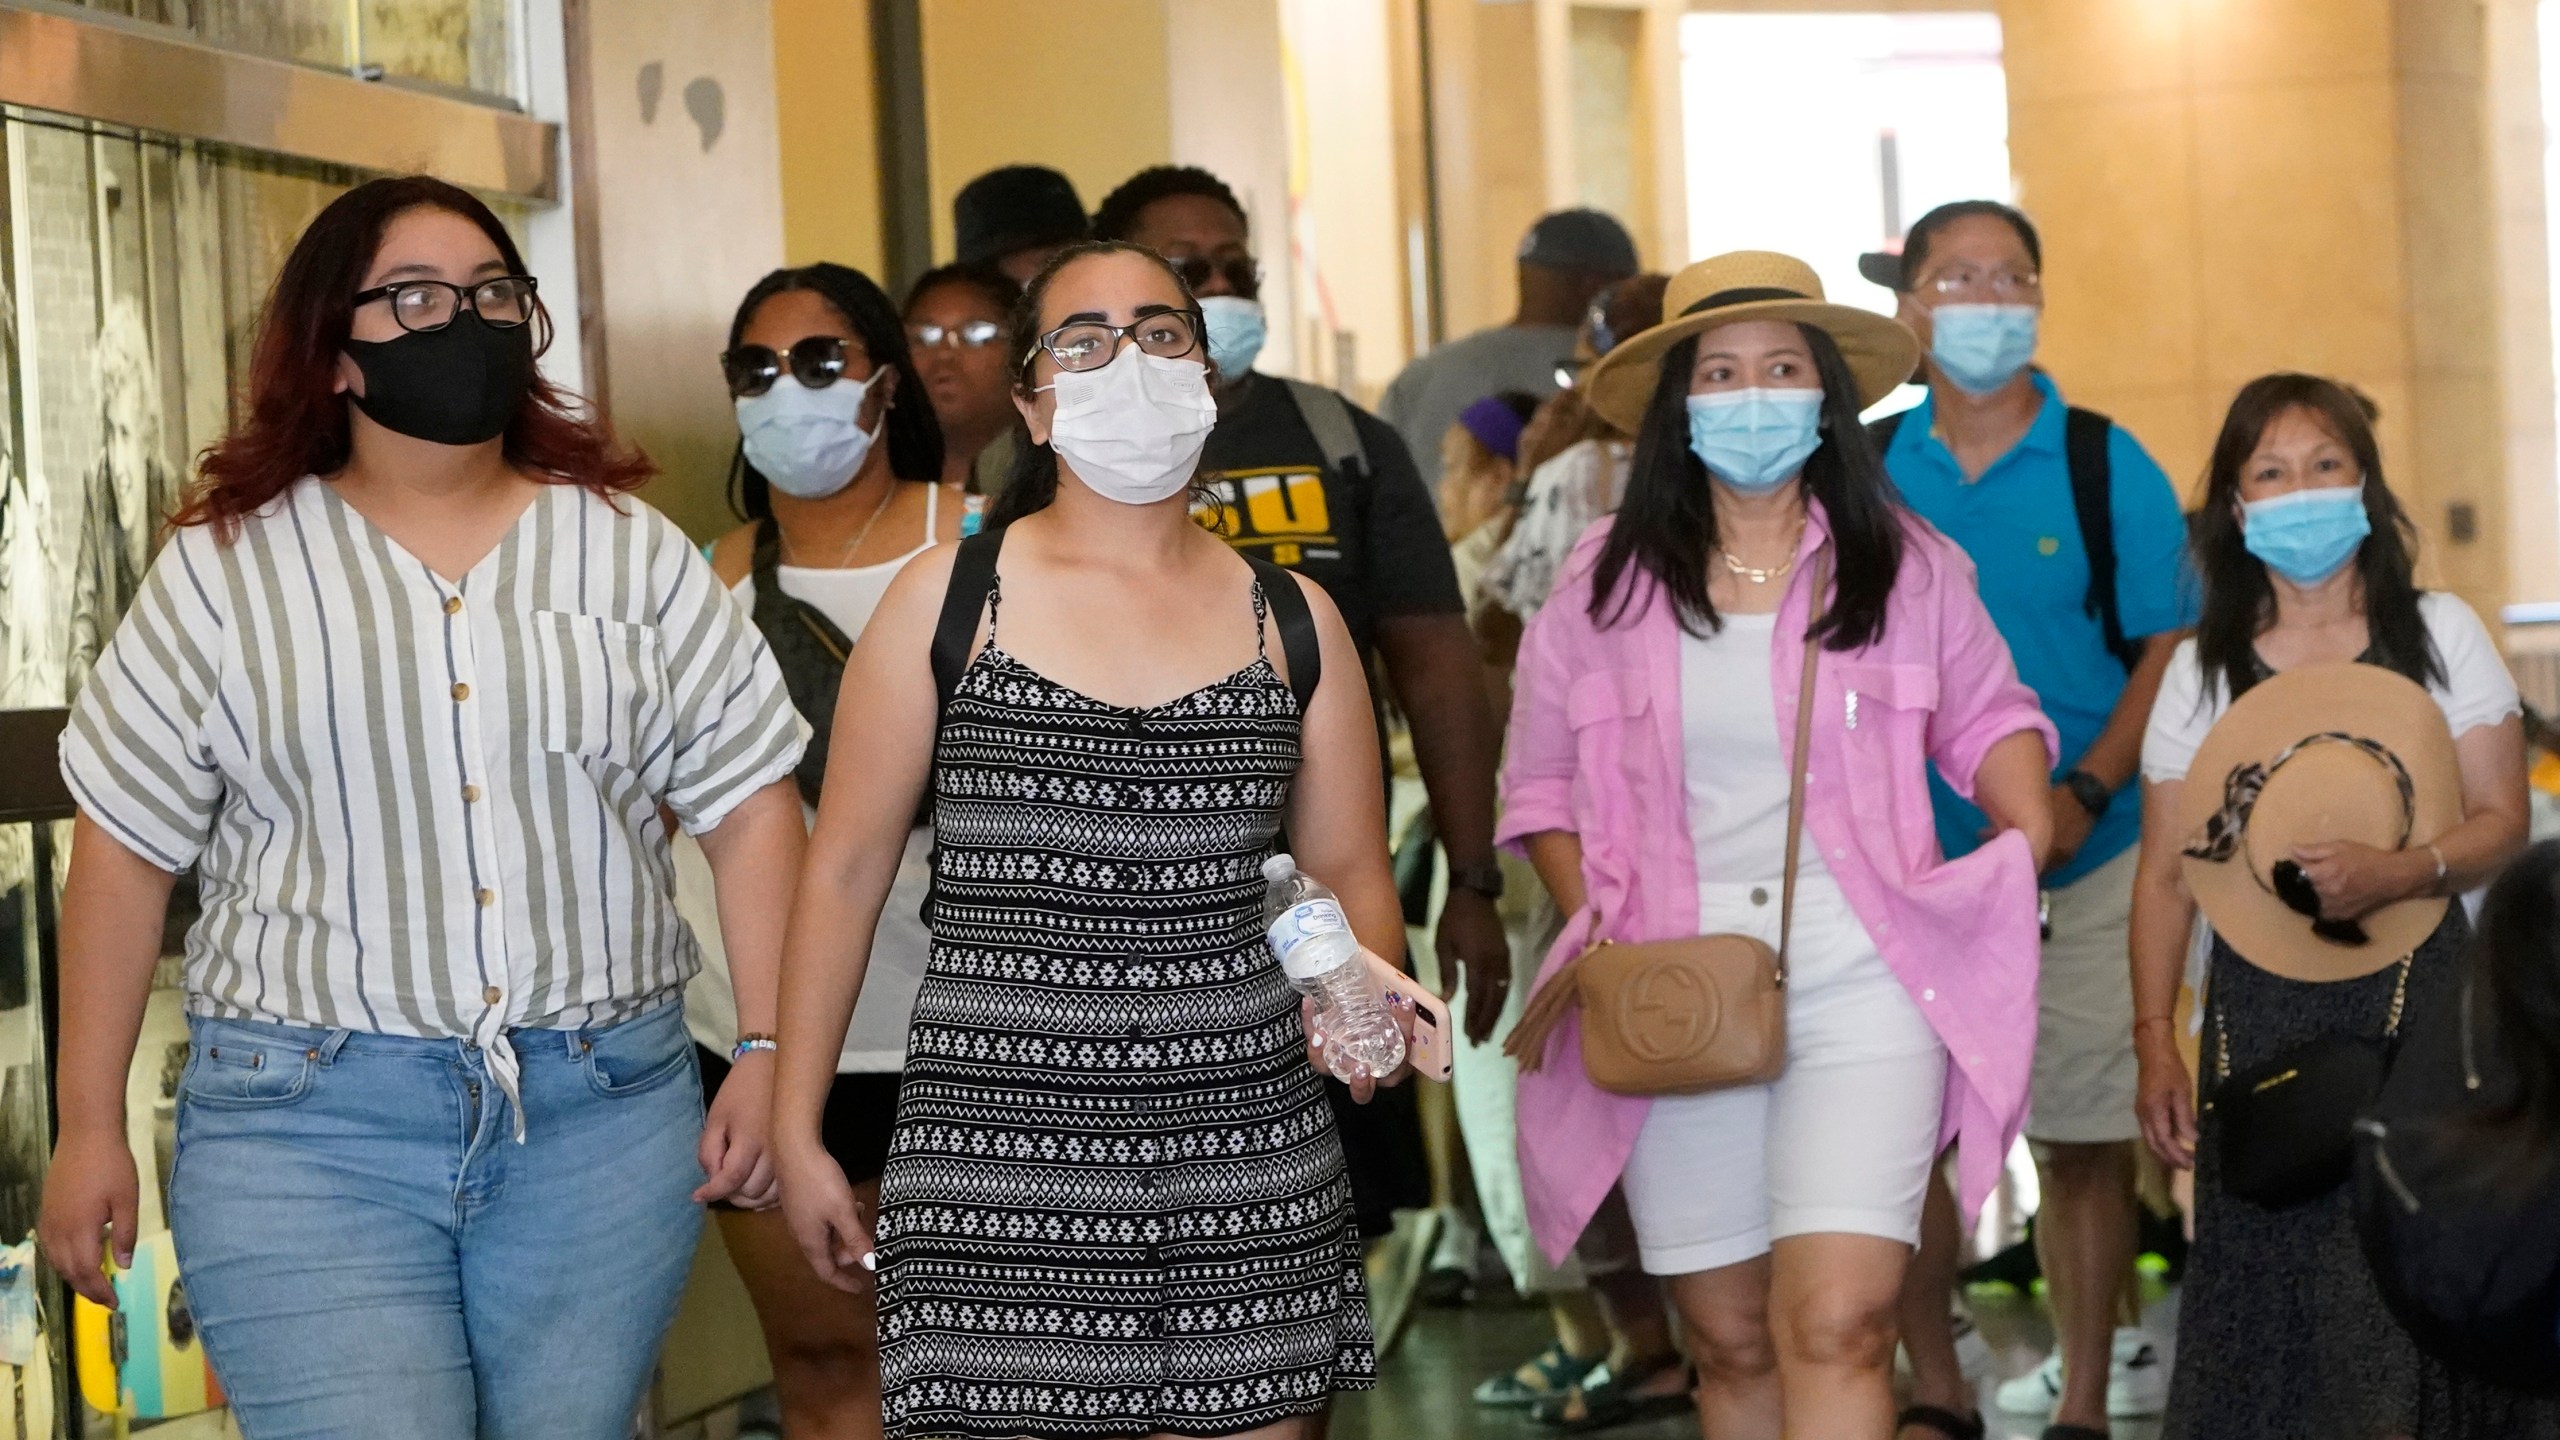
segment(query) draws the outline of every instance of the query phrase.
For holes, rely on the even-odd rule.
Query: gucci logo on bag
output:
[[[1718,1007],[1714,989],[1692,969],[1674,962],[1646,966],[1619,989],[1616,1022],[1628,1052],[1641,1061],[1662,1065],[1685,1058],[1699,1051],[1716,1030]]]

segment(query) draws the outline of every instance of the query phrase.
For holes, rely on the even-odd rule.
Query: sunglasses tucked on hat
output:
[[[956,238],[956,264],[983,264],[1027,248],[1073,243],[1089,236],[1090,223],[1071,181],[1057,170],[1035,165],[1015,165],[992,170],[971,181],[958,192],[953,203]]]
[[[1635,242],[1620,222],[1601,211],[1584,208],[1553,212],[1536,221],[1521,241],[1516,257],[1518,262],[1579,271],[1612,278],[1623,278],[1637,274],[1638,264]]]
[[[2447,913],[2445,897],[2397,901],[2354,922],[2320,920],[2317,896],[2292,853],[2308,845],[2347,840],[2387,851],[2426,846],[2462,820],[2460,769],[2449,725],[2426,689],[2395,672],[2366,663],[2299,666],[2256,684],[2222,715],[2199,747],[2179,795],[2183,879],[2215,930],[2254,966],[2286,978],[2317,982],[2355,979],[2395,964],[2425,941]]]
[[[1838,347],[1859,387],[1858,408],[1870,406],[1911,377],[1922,351],[1916,336],[1898,320],[1856,307],[1827,302],[1819,276],[1803,261],[1775,252],[1738,251],[1697,262],[1674,275],[1663,297],[1663,323],[1625,339],[1596,365],[1584,387],[1591,408],[1623,431],[1635,432],[1656,389],[1663,357],[1681,341],[1722,325],[1751,320],[1790,321],[1823,329]]]

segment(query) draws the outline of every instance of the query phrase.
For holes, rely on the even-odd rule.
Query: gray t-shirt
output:
[[[1442,345],[1409,363],[1385,392],[1379,413],[1401,433],[1436,503],[1442,439],[1467,405],[1505,391],[1520,391],[1542,399],[1558,389],[1555,371],[1572,357],[1575,332],[1570,326],[1510,325],[1488,329]]]

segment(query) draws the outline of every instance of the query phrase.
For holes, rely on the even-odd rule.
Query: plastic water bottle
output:
[[[1298,871],[1292,856],[1281,852],[1266,861],[1261,871],[1268,884],[1264,904],[1268,942],[1293,988],[1317,999],[1317,1022],[1327,1066],[1337,1078],[1347,1080],[1360,1073],[1383,1077],[1397,1069],[1406,1057],[1403,1033],[1378,988],[1335,895],[1321,882]]]

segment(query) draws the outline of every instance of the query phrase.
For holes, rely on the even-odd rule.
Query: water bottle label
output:
[[[1350,933],[1348,923],[1337,901],[1326,897],[1302,902],[1276,916],[1268,930],[1269,944],[1285,971],[1295,978],[1312,978],[1312,974],[1333,968],[1328,964],[1311,973],[1305,968],[1319,959],[1329,947],[1322,944],[1309,944],[1325,936]]]

